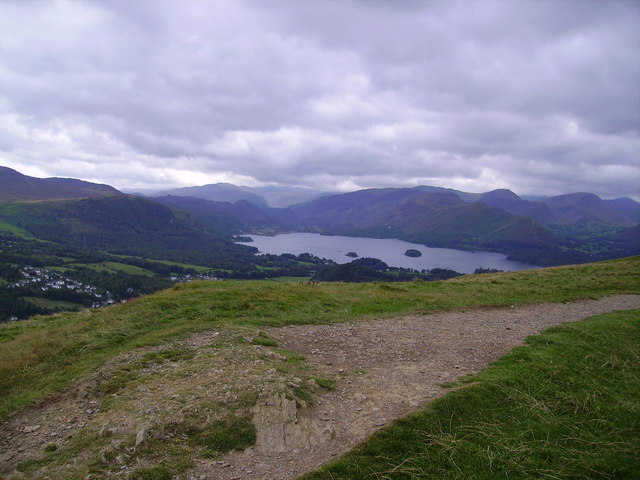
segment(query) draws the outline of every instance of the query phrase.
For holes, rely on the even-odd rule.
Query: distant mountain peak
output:
[[[574,193],[560,195],[546,199],[542,203],[550,207],[554,214],[563,222],[571,225],[582,222],[595,221],[611,225],[632,226],[635,222],[593,193],[585,192],[576,192]]]
[[[186,196],[199,198],[211,201],[226,202],[234,203],[240,200],[245,200],[259,207],[264,208],[269,206],[266,201],[262,196],[255,194],[235,185],[227,183],[218,183],[199,186],[185,187],[158,193],[158,196],[165,195]]]
[[[640,224],[640,203],[630,198],[625,197],[609,200],[605,200],[606,203],[635,222]]]
[[[519,196],[509,189],[496,189],[489,192],[484,193],[482,197],[488,196],[506,198],[517,199],[521,199]]]
[[[77,199],[123,195],[120,191],[108,185],[100,184],[69,178],[40,178],[28,176],[7,167],[0,166],[0,201],[29,201]]]

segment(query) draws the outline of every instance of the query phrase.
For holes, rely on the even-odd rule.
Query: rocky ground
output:
[[[150,351],[136,352],[116,360],[61,394],[15,414],[0,426],[0,478],[64,478],[82,474],[87,478],[126,478],[141,465],[151,465],[160,459],[137,455],[139,450],[162,430],[175,448],[180,437],[180,426],[191,421],[208,422],[226,408],[247,408],[257,429],[256,446],[213,458],[204,458],[196,448],[190,451],[194,467],[181,472],[176,478],[207,480],[262,479],[277,480],[292,479],[322,465],[349,450],[373,432],[447,392],[441,385],[479,370],[522,343],[525,338],[551,326],[614,310],[640,308],[640,296],[624,295],[595,300],[498,308],[483,308],[429,315],[414,315],[342,324],[293,326],[263,329],[266,336],[278,342],[278,348],[249,344],[220,349],[220,336],[233,339],[248,333],[202,332],[180,343],[180,349],[193,353],[184,357],[152,364],[117,393],[116,407],[105,408],[105,382]],[[21,473],[14,471],[17,462],[40,457],[52,442],[62,453],[79,438],[94,439],[84,448],[75,447],[75,454],[55,465]],[[292,366],[281,350],[296,352],[306,358],[306,364]],[[293,394],[302,387],[313,393],[313,407]],[[336,380],[332,390],[320,388],[312,378]],[[103,463],[99,474],[85,466],[93,462]]]

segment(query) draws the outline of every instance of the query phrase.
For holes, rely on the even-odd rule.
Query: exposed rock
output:
[[[304,418],[299,418],[295,400],[289,400],[283,393],[270,396],[259,400],[253,409],[254,416],[253,420],[256,430],[256,439],[255,450],[265,452],[283,452],[306,447],[319,443],[321,433],[315,424]]]
[[[14,454],[10,452],[7,452],[0,454],[0,462],[4,462],[8,461],[13,458]]]
[[[143,442],[144,442],[146,438],[147,431],[145,428],[141,428],[143,429],[139,430],[136,436],[135,446],[137,446]]]

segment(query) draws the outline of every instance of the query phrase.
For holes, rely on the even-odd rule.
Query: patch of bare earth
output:
[[[551,326],[610,311],[640,308],[640,295],[625,295],[563,304],[546,304],[499,308],[481,308],[428,315],[409,315],[395,318],[326,325],[310,325],[263,329],[270,338],[278,340],[278,349],[250,343],[257,332],[248,330],[200,332],[177,344],[129,352],[55,396],[16,413],[0,425],[0,479],[37,478],[127,478],[137,469],[187,458],[194,466],[177,474],[176,478],[197,480],[290,479],[317,468],[349,450],[373,432],[448,392],[439,385],[479,370],[522,343],[525,338]],[[252,414],[257,433],[256,446],[209,459],[184,435],[188,428],[205,427],[230,412]],[[181,359],[146,363],[112,393],[104,387],[112,384],[131,365],[139,365],[143,356],[170,348],[190,353]],[[24,473],[14,470],[19,461],[42,458],[47,445],[55,444],[60,454],[74,450],[73,456]],[[310,378],[336,379],[335,389],[327,391]],[[297,360],[279,349],[294,351],[306,358],[306,365]],[[303,392],[313,392],[314,406],[306,407]],[[179,455],[171,460],[169,452]]]

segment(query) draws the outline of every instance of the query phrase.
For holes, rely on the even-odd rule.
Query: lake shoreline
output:
[[[378,258],[392,267],[414,269],[419,271],[437,268],[446,268],[462,273],[472,273],[479,268],[513,271],[540,268],[539,266],[510,260],[502,253],[430,247],[397,239],[362,237],[354,237],[313,233],[291,232],[265,235],[252,234],[244,235],[254,240],[249,244],[259,249],[259,254],[281,254],[288,253],[296,255],[307,253],[343,264],[353,260],[346,253],[357,252],[359,257],[367,257]],[[403,254],[409,249],[418,250],[422,255],[418,257],[408,257]]]

